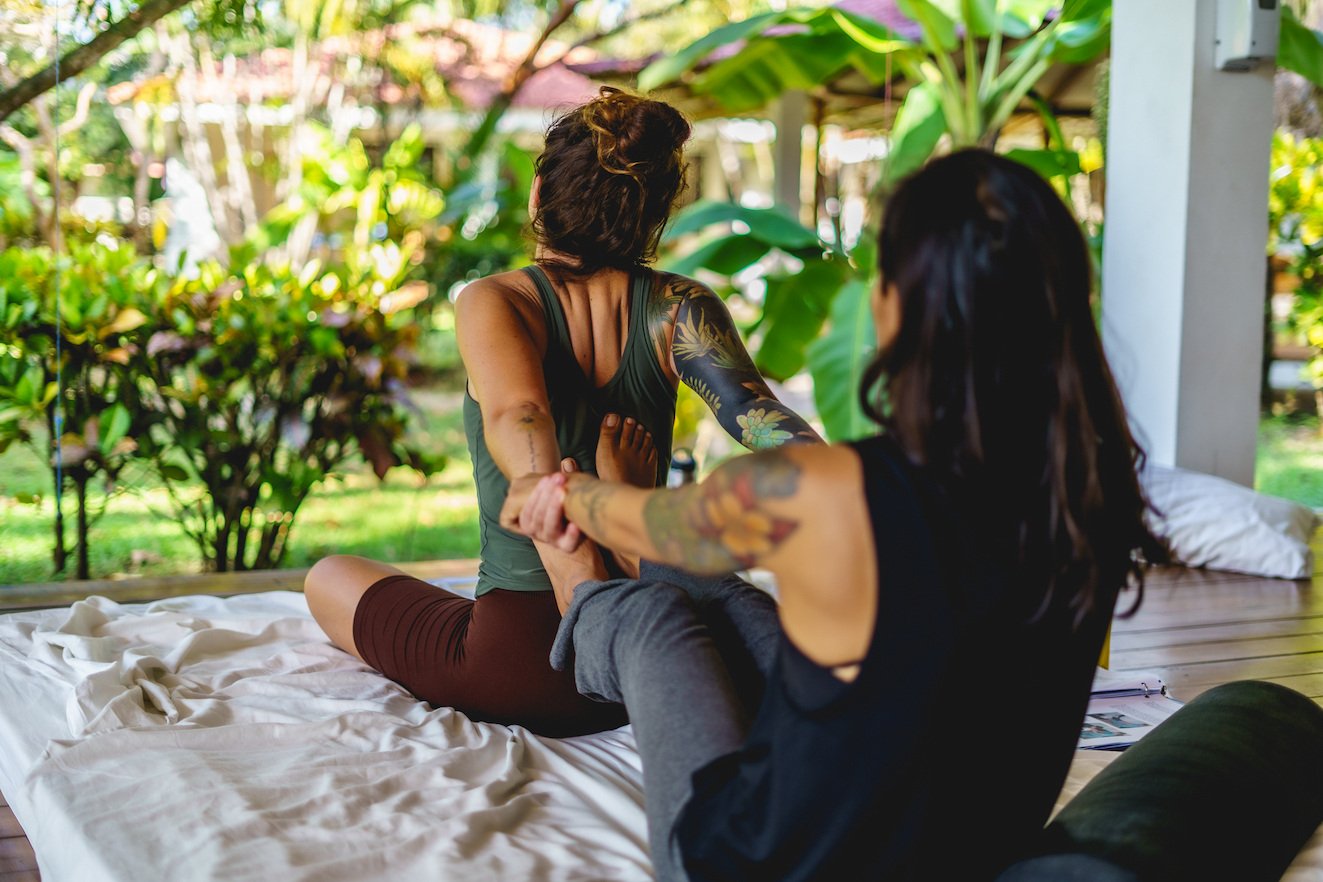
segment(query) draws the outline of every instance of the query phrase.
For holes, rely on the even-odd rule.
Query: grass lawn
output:
[[[1258,456],[1256,464],[1256,489],[1267,494],[1294,500],[1323,511],[1323,434],[1320,430],[1320,420],[1316,415],[1297,412],[1266,418],[1260,424]]]
[[[432,392],[416,396],[427,415],[422,430],[430,443],[447,454],[451,461],[443,472],[425,479],[406,469],[394,469],[380,482],[359,462],[313,492],[297,514],[285,567],[304,567],[327,553],[342,552],[397,562],[476,557],[478,549],[477,508],[457,394]],[[104,516],[92,527],[91,567],[93,578],[199,572],[203,562],[194,544],[175,522],[166,496],[145,469],[125,475],[122,489],[110,500]],[[0,456],[0,585],[60,580],[51,571],[53,507],[49,473],[35,454],[25,448],[13,447]],[[1323,509],[1323,439],[1316,416],[1294,415],[1268,417],[1261,423],[1256,482],[1259,490]],[[73,530],[71,499],[65,498],[66,529]]]
[[[421,393],[415,397],[424,410],[427,443],[450,457],[445,471],[425,479],[405,467],[394,469],[380,482],[362,462],[347,463],[341,474],[314,490],[298,511],[283,567],[303,567],[330,553],[350,553],[390,561],[406,561],[476,557],[478,549],[477,506],[458,398],[454,393]],[[200,572],[203,562],[195,544],[174,520],[167,495],[144,468],[126,473],[120,490],[109,500],[105,515],[91,527],[90,565],[92,578]],[[0,456],[0,585],[63,580],[52,573],[51,556],[54,512],[50,473],[30,449],[14,446]],[[64,512],[68,542],[72,542],[74,504],[66,492]]]

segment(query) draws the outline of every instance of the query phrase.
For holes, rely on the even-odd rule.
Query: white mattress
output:
[[[449,709],[430,710],[393,683],[329,644],[297,592],[273,592],[227,598],[195,596],[126,606],[95,596],[64,609],[0,615],[0,786],[33,844],[44,882],[160,882],[278,880],[526,882],[650,880],[639,766],[630,728],[563,740],[538,737],[520,728],[476,723]],[[1323,882],[1323,838],[1316,836],[1286,878],[1292,882]],[[1061,799],[1067,799],[1117,754],[1080,751]]]

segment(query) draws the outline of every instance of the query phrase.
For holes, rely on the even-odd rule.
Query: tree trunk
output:
[[[176,71],[175,83],[181,123],[182,145],[191,170],[195,173],[208,197],[206,201],[217,232],[227,245],[235,245],[242,237],[239,227],[222,198],[207,132],[198,115],[194,92],[197,70],[192,57],[192,47],[187,35],[167,36],[164,27],[159,30],[169,46],[172,63]]]
[[[462,174],[470,173],[477,156],[481,153],[495,131],[500,119],[512,104],[515,95],[529,77],[541,69],[536,65],[536,57],[553,32],[566,22],[579,4],[579,0],[561,0],[550,19],[521,62],[510,74],[502,88],[487,109],[481,122],[462,149],[456,164]]]
[[[85,471],[74,478],[77,502],[77,579],[86,580],[90,578],[89,546],[89,527],[87,513],[87,484],[91,476]]]
[[[49,219],[36,190],[37,175],[35,151],[31,140],[8,125],[0,125],[0,139],[6,142],[18,154],[21,172],[20,179],[25,196],[32,207],[33,224],[39,236],[45,241],[50,242]]]
[[[213,540],[213,563],[216,572],[223,573],[229,571],[229,555],[228,548],[231,523],[222,516],[218,523]]]
[[[252,526],[253,513],[252,509],[246,509],[240,513],[237,521],[238,527],[236,535],[235,550],[233,557],[234,563],[233,569],[237,572],[247,569],[246,558],[247,542]]]
[[[225,115],[219,126],[226,157],[225,175],[227,184],[227,195],[234,221],[238,224],[241,238],[257,225],[259,219],[245,153],[238,130],[239,122],[246,119],[237,99],[234,83],[234,55],[229,55],[225,60],[224,77],[226,88],[216,89],[219,93],[228,95],[229,99],[225,106]],[[219,79],[214,72],[215,65],[209,48],[204,44],[198,48],[199,59],[206,78],[214,84]]]
[[[64,572],[67,565],[68,553],[65,543],[62,499],[61,474],[57,472],[52,475],[55,492],[55,512],[53,528],[54,532],[54,543],[52,555],[53,573],[58,574]]]

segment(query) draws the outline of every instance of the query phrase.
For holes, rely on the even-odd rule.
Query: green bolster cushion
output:
[[[1323,709],[1298,692],[1277,684],[1247,680],[1221,685],[1195,698],[1101,771],[1058,814],[1046,828],[1041,856],[1019,863],[998,877],[997,882],[1036,882],[1051,879],[1163,882],[1234,880],[1238,882],[1277,882],[1323,820]]]

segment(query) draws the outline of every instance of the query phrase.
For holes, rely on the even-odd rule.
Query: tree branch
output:
[[[58,62],[58,77],[63,80],[72,79],[91,67],[105,55],[136,34],[171,12],[188,4],[191,0],[147,0],[86,43],[66,53]],[[56,85],[57,65],[54,63],[0,94],[0,121],[4,120],[38,96],[48,91]]]
[[[566,23],[579,4],[580,0],[561,0],[556,10],[521,62],[506,79],[501,91],[497,94],[488,107],[483,119],[460,153],[460,164],[462,169],[467,169],[486,146],[500,119],[513,103],[514,96],[526,81],[541,68],[536,63],[537,56],[554,31]]]
[[[665,16],[685,4],[689,0],[675,0],[668,4],[619,22],[611,28],[599,30],[587,35],[570,46],[566,53],[561,56],[562,60],[572,50],[585,47],[621,33],[636,24]]]

